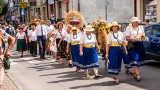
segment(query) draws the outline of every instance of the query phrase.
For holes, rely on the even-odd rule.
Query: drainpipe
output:
[[[137,0],[134,0],[134,16],[138,17],[137,16]]]
[[[54,14],[55,24],[56,22],[56,0],[54,0]]]

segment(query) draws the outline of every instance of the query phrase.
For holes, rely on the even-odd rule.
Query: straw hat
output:
[[[62,24],[63,26],[63,22],[58,22],[57,25]]]
[[[118,22],[112,22],[110,27],[116,26],[121,27],[120,23],[119,25]]]
[[[131,23],[134,22],[138,22],[136,21],[140,22],[141,21],[137,18],[139,17],[132,17],[131,22]]]
[[[110,22],[106,27],[107,29],[111,27],[112,25]]]
[[[51,31],[51,35],[55,35],[56,33],[54,30],[52,33]]]
[[[72,25],[68,24],[70,25],[67,25],[67,28],[70,28],[68,27],[72,28]]]
[[[83,30],[88,31],[94,31],[96,29],[92,28],[92,26],[91,25],[87,25],[85,29]]]
[[[58,22],[57,24],[58,28],[61,23],[64,28],[64,26],[63,22]]]
[[[23,26],[19,26],[18,29],[23,29]]]
[[[79,30],[75,27],[72,27],[72,32],[74,30],[78,31]]]

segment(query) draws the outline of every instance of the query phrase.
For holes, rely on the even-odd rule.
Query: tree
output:
[[[0,17],[1,16],[6,14],[8,10],[8,5],[6,1],[4,0],[0,0],[0,5],[2,8],[2,13],[0,13]]]

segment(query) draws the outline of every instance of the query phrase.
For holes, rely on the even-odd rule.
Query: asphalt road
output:
[[[104,66],[102,60],[99,60],[100,65],[99,72],[102,76],[103,77],[97,80],[93,79],[94,75],[92,69],[90,70],[91,78],[83,78],[84,74],[83,70],[82,72],[75,73],[75,68],[70,68],[66,65],[68,64],[61,65],[56,62],[55,63],[53,58],[53,60],[48,59],[44,60],[39,60],[38,57],[33,58],[26,52],[23,58],[20,57],[20,54],[14,50],[12,50],[12,58],[11,69],[7,72],[10,77],[15,83],[20,90],[70,90],[74,89],[79,90],[160,90],[160,62],[154,61],[149,61],[148,64],[140,68],[141,75],[142,81],[140,82],[135,81],[132,76],[128,75],[125,74],[124,68],[122,68],[122,70],[119,76],[121,84],[117,85],[114,83],[113,76],[107,74],[107,70]]]

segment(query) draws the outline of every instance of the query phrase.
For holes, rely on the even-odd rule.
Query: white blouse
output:
[[[67,31],[63,31],[65,32],[62,32],[62,36],[65,37],[64,40],[65,41],[67,41],[70,34],[67,33]]]
[[[17,39],[25,39],[26,34],[24,33],[26,32],[22,32],[21,35],[19,31],[16,36],[17,37],[19,38]]]
[[[81,35],[79,34],[75,35],[71,34],[68,36],[68,38],[67,42],[70,43],[76,42],[80,42]]]
[[[31,30],[28,32],[29,40],[32,41],[36,41],[37,40],[36,31],[34,30],[35,31]]]
[[[56,38],[50,37],[49,39],[51,43],[52,46],[53,42],[54,42],[55,47],[56,45],[56,40],[53,40]]]
[[[138,26],[138,28],[136,28],[136,30],[131,26],[132,27],[127,27],[126,30],[125,34],[127,35],[125,36],[130,36],[130,38],[137,40],[139,40],[141,35],[143,35],[141,34],[145,35],[144,28],[143,26]]]
[[[119,44],[123,44],[121,43],[125,42],[123,33],[119,31],[116,33],[111,32],[108,34],[107,43],[108,44],[114,43]]]
[[[66,32],[65,31],[63,28],[61,32],[57,29],[56,32],[56,39],[61,39],[62,37],[62,33]]]
[[[51,24],[50,26],[46,26],[47,32],[47,34],[53,30],[54,30],[54,28]]]
[[[83,34],[82,36],[81,34],[80,43],[80,44],[84,44],[93,45],[96,43],[97,43],[96,36],[93,34],[92,34],[87,37],[87,34]]]
[[[36,25],[36,36],[42,36],[42,34],[45,35],[47,38],[47,33],[46,26],[42,25],[38,25],[37,27]],[[44,33],[42,33],[42,32],[43,32]]]

